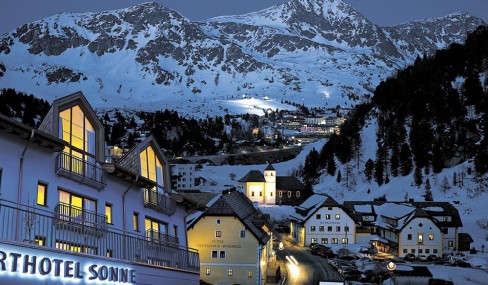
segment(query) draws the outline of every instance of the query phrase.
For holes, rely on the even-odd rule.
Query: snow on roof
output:
[[[308,209],[309,209],[318,205],[322,205],[328,197],[329,196],[319,194],[315,194],[311,196],[308,199],[298,206],[299,208]]]
[[[373,213],[372,209],[372,205],[368,205],[370,204],[366,205],[354,205],[354,211],[358,213]]]
[[[426,211],[439,212],[444,212],[444,208],[437,206],[429,206],[431,207],[426,207],[422,209]]]
[[[398,219],[407,215],[413,212],[416,208],[412,206],[400,204],[392,203],[385,203],[381,205],[374,205],[375,212],[379,215],[382,216],[394,219]]]

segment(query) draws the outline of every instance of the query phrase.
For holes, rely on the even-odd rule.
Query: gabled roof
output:
[[[268,164],[268,165],[265,169],[265,171],[275,171],[275,168],[271,165],[273,164]]]
[[[342,209],[347,215],[351,216],[347,210],[338,203],[338,202],[328,195],[324,194],[315,194],[311,196],[301,204],[299,206],[295,206],[296,212],[294,215],[290,215],[290,219],[297,221],[295,222],[303,223],[305,222],[322,207],[338,207]]]
[[[187,228],[191,228],[204,216],[233,216],[238,218],[241,222],[256,238],[261,244],[266,244],[270,237],[268,233],[262,229],[262,222],[270,228],[270,225],[265,216],[259,209],[255,208],[252,202],[242,193],[238,191],[229,191],[231,192],[221,194],[210,200],[205,211],[199,211],[187,217]]]
[[[140,158],[140,153],[149,146],[152,146],[153,150],[160,161],[163,165],[163,178],[164,188],[166,192],[171,192],[170,176],[169,169],[169,164],[166,158],[162,152],[154,137],[151,135],[145,139],[141,142],[137,144],[132,148],[114,164],[117,166],[139,175],[141,173]]]
[[[244,183],[247,182],[266,182],[263,173],[257,170],[250,170],[245,176],[239,180],[237,181],[240,182]]]
[[[301,191],[305,190],[305,185],[299,180],[296,177],[292,176],[277,176],[276,179],[276,190],[294,190]]]

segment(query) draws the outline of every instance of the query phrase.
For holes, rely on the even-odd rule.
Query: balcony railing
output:
[[[170,198],[165,196],[165,195],[149,189],[144,189],[143,193],[144,197],[144,205],[147,207],[166,214],[171,215],[175,213],[175,207],[174,203]]]
[[[96,213],[97,212],[90,211],[64,203],[59,203],[54,208],[56,224],[57,228],[61,227],[66,229],[70,229],[83,232],[89,234],[95,234],[100,235],[107,231],[107,219],[105,215],[101,215]]]
[[[90,162],[71,155],[65,152],[61,152],[57,157],[56,162],[56,173],[62,175],[79,182],[90,186],[95,188],[99,190],[105,187],[104,178],[104,172],[101,166],[95,163]]]
[[[147,230],[146,232],[146,236],[148,239],[149,240],[156,243],[166,243],[179,244],[179,239],[166,233],[164,233],[154,230]]]
[[[82,227],[66,227],[68,222],[75,222],[70,225],[80,225],[85,223],[86,219],[76,219],[70,215],[60,215],[61,206],[57,212],[53,213],[30,206],[20,205],[4,200],[0,200],[0,240],[6,240],[14,242],[25,243],[68,251],[75,251],[86,254],[112,258],[127,261],[172,268],[176,268],[199,274],[199,255],[197,251],[171,242],[156,242],[146,236],[126,233],[108,227],[101,237],[78,230]],[[157,236],[164,241],[164,236]]]

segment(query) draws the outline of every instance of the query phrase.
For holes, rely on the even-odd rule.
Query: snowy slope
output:
[[[193,22],[181,15],[156,3],[146,3],[125,9],[96,13],[64,13],[22,26],[0,39],[0,88],[12,87],[51,101],[58,97],[81,89],[96,108],[116,107],[147,110],[162,109],[177,109],[180,113],[198,116],[231,114],[249,112],[240,108],[243,96],[259,99],[266,96],[272,100],[257,100],[252,107],[257,114],[262,111],[264,103],[272,104],[274,108],[291,108],[281,103],[287,101],[322,107],[351,106],[364,95],[370,94],[377,84],[396,70],[410,63],[417,55],[428,54],[453,42],[462,42],[467,33],[484,22],[466,14],[458,14],[428,21],[428,28],[422,28],[427,22],[414,22],[390,28],[382,28],[375,25],[347,4],[339,0],[292,0],[286,3],[249,14],[215,18],[202,22]]]

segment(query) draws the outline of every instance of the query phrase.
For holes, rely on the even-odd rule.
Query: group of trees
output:
[[[389,181],[390,177],[410,175],[414,170],[414,183],[429,188],[431,184],[423,179],[422,173],[440,173],[444,168],[453,166],[469,159],[473,159],[477,176],[488,172],[488,27],[481,27],[468,35],[464,45],[454,44],[444,50],[440,50],[432,57],[417,58],[414,64],[399,72],[393,77],[380,83],[374,92],[371,102],[359,104],[352,115],[342,127],[340,135],[334,136],[327,142],[316,159],[317,155],[313,150],[306,159],[315,162],[314,167],[308,166],[304,172],[304,177],[316,176],[319,172],[334,175],[336,166],[333,162],[335,157],[340,163],[364,163],[364,174],[367,180],[374,179],[379,186]],[[376,158],[362,162],[360,150],[362,128],[368,118],[375,119],[377,124],[376,141]]]
[[[19,119],[22,123],[26,124],[32,127],[37,127],[41,120],[47,113],[49,111],[50,105],[47,101],[37,98],[32,95],[28,95],[24,93],[15,91],[14,89],[2,89],[0,92],[0,113],[6,116],[11,118],[15,118]]]

